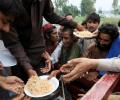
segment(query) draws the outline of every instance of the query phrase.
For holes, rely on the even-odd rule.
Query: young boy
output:
[[[98,27],[100,23],[100,16],[99,15],[95,13],[90,13],[92,14],[88,15],[85,21],[87,23],[85,24],[86,30],[87,30],[91,32],[93,32],[97,31]],[[79,43],[82,47],[82,55],[85,56],[86,56],[87,52],[87,48],[96,41],[94,40],[96,39],[91,38],[93,39],[79,39]]]

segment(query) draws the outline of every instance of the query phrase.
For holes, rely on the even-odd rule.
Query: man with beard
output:
[[[109,52],[112,44],[119,36],[118,28],[114,25],[110,24],[103,24],[98,30],[98,35],[96,39],[96,43],[89,47],[88,49],[88,53],[86,57],[95,59],[104,58],[108,57]],[[92,80],[97,79],[95,78],[99,75],[98,74],[97,72],[89,72],[88,76],[87,74],[86,77],[88,80]],[[100,72],[100,77],[102,74],[102,72]]]
[[[88,52],[87,57],[90,58],[98,59],[99,58],[106,58],[111,46],[113,42],[119,35],[119,33],[117,27],[111,24],[105,24],[101,25],[101,26],[98,30],[98,35],[96,39],[96,43],[88,48]]]

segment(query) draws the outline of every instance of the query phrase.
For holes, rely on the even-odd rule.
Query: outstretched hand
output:
[[[53,71],[52,71],[48,78],[49,79],[53,78],[51,77],[56,77],[60,74],[60,70],[55,70]]]
[[[15,76],[7,76],[9,77],[5,77],[1,84],[1,86],[2,88],[15,93],[16,94],[21,94],[23,91],[24,84],[22,80],[19,78]]]
[[[62,70],[63,69],[70,66],[70,65],[74,65],[75,67],[74,68],[70,73],[63,75],[63,79],[65,82],[69,82],[74,80],[80,77],[84,74],[90,69],[92,69],[96,67],[98,62],[98,60],[96,59],[80,58],[76,58],[76,59],[71,60],[68,62],[68,66],[63,67],[65,66],[63,66]]]

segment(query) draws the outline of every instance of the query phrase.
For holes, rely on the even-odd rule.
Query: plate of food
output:
[[[57,90],[58,86],[59,88],[59,83],[58,79],[57,79],[54,77],[53,76],[50,80],[46,79],[48,78],[48,75],[42,75],[44,76],[41,76],[37,77],[39,76],[34,76],[29,79],[24,88],[24,90],[25,94],[33,98],[36,98],[43,97],[47,96],[51,94],[56,90]]]
[[[76,37],[83,38],[92,38],[96,36],[97,35],[88,31],[75,31],[77,32],[73,32],[73,33]]]

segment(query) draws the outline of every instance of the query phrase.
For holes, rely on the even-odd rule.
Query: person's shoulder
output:
[[[76,42],[73,44],[73,48],[74,47],[80,48],[80,46],[78,42]]]
[[[82,49],[78,42],[75,42],[72,47],[72,50],[81,52],[82,50],[80,49]]]

